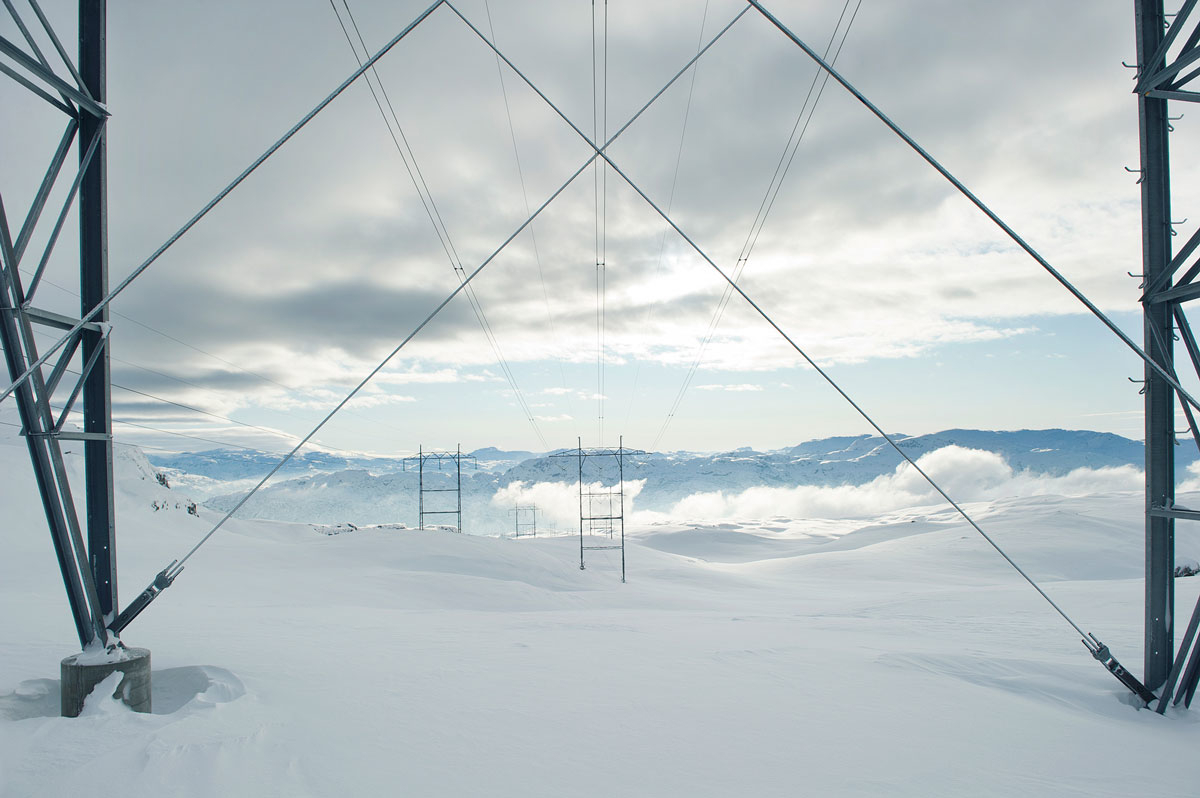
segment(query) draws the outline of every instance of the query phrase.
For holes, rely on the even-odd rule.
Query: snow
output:
[[[129,651],[121,647],[113,645],[106,647],[97,640],[92,643],[81,652],[71,658],[74,664],[86,666],[117,663],[127,661],[130,657]]]
[[[85,698],[83,707],[80,713],[80,717],[110,717],[132,711],[116,696],[125,675],[120,672],[113,672],[95,686],[90,694]]]
[[[1197,794],[1200,777],[1188,764],[1200,740],[1200,711],[1169,710],[1165,718],[1137,708],[1126,690],[1088,655],[1077,636],[989,546],[942,505],[886,509],[869,518],[802,519],[784,512],[718,519],[661,516],[629,526],[629,584],[619,583],[619,552],[591,552],[581,572],[577,536],[498,538],[405,529],[398,523],[375,527],[233,519],[190,562],[179,578],[125,633],[125,642],[154,652],[154,713],[133,714],[98,690],[80,719],[58,718],[58,661],[73,652],[75,638],[23,448],[13,439],[0,446],[6,528],[0,565],[0,598],[8,610],[0,640],[0,796],[82,795],[105,783],[127,793],[202,796],[486,795],[490,796],[1055,795]],[[1141,495],[1116,489],[1087,495],[973,495],[967,509],[1054,598],[1135,673],[1141,672]],[[188,494],[160,485],[139,452],[118,449],[118,554],[125,602],[210,529],[214,513],[187,514]],[[1200,591],[1200,577],[1177,580],[1180,612],[1189,612]],[[1180,563],[1200,556],[1195,536],[1179,535]]]

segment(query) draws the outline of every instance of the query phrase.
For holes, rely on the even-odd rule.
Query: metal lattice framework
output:
[[[1174,340],[1181,339],[1192,367],[1200,375],[1200,350],[1184,309],[1187,302],[1200,296],[1200,261],[1194,257],[1200,241],[1200,228],[1177,250],[1173,251],[1176,224],[1171,215],[1169,101],[1197,102],[1200,96],[1191,86],[1200,73],[1200,22],[1193,13],[1197,0],[1186,0],[1172,21],[1165,15],[1163,0],[1136,0],[1137,80],[1143,232],[1143,271],[1144,349],[1162,369],[1145,369],[1146,515],[1145,684],[1152,689],[1163,687],[1158,709],[1164,711],[1193,643],[1200,614],[1199,604],[1176,656],[1174,649],[1174,533],[1176,520],[1200,520],[1200,512],[1175,505],[1175,404],[1177,400],[1194,441],[1200,446],[1194,403],[1168,381],[1162,371],[1175,375]],[[1175,701],[1191,701],[1200,672],[1200,652],[1194,652]]]
[[[10,0],[3,1],[28,47],[0,39],[0,70],[69,119],[58,147],[21,228],[13,235],[0,197],[0,335],[12,383],[0,396],[15,398],[81,643],[107,642],[109,630],[119,632],[177,577],[190,557],[513,240],[593,162],[600,162],[626,183],[708,264],[1027,580],[1082,637],[1087,649],[1127,686],[1148,701],[1154,698],[1093,635],[1084,632],[750,296],[608,156],[608,147],[749,10],[754,8],[969,200],[1146,363],[1146,683],[1163,687],[1160,712],[1178,681],[1176,700],[1190,700],[1200,676],[1200,650],[1190,653],[1200,622],[1199,605],[1177,654],[1173,656],[1173,533],[1176,519],[1200,520],[1200,511],[1177,507],[1174,501],[1174,403],[1177,398],[1198,445],[1200,434],[1193,413],[1200,405],[1174,371],[1173,344],[1177,330],[1193,365],[1200,373],[1200,352],[1185,315],[1183,304],[1199,296],[1200,262],[1194,262],[1176,278],[1200,245],[1200,230],[1173,253],[1170,205],[1168,100],[1195,102],[1200,94],[1189,87],[1200,74],[1200,30],[1192,14],[1197,0],[1186,0],[1170,25],[1161,0],[1136,0],[1144,255],[1145,349],[1138,346],[982,201],[757,0],[748,4],[630,119],[602,143],[587,136],[448,0],[437,0],[291,128],[117,286],[109,291],[106,270],[104,0],[80,0],[78,64],[72,62],[35,1],[26,0],[41,29],[36,36]],[[180,560],[167,566],[131,605],[117,616],[109,390],[107,305],[266,160],[410,32],[443,6],[456,16],[593,149],[592,155],[475,270],[460,275],[461,284]],[[31,304],[68,211],[76,199],[80,220],[81,316],[76,319],[41,311]],[[79,169],[27,289],[20,268],[31,238],[73,145],[79,153]],[[86,453],[87,543],[75,512],[59,441],[83,440]],[[82,376],[59,407],[52,404],[69,364],[78,356]],[[66,332],[40,355],[33,334],[34,324]],[[82,397],[83,432],[68,430],[64,424]],[[53,66],[38,43],[39,37],[58,54]],[[627,449],[613,450],[620,468]],[[460,453],[445,453],[462,470]],[[584,449],[579,451],[581,496]]]
[[[623,436],[616,447],[583,447],[580,438],[576,449],[555,453],[550,457],[568,457],[577,459],[578,474],[580,570],[585,570],[585,551],[619,550],[621,559],[621,581],[626,583],[624,476],[624,462],[626,457],[646,454],[645,451],[623,447]],[[584,474],[585,464],[589,458],[615,461],[617,471],[615,484],[598,491],[585,490]],[[585,529],[588,537],[595,537],[598,531],[610,541],[617,539],[615,543],[589,543],[585,537]],[[602,466],[597,472],[597,479],[603,484]]]
[[[44,102],[47,113],[60,113],[66,118],[63,134],[15,237],[0,193],[0,336],[9,373],[14,382],[29,374],[13,393],[81,646],[108,642],[107,629],[117,610],[117,590],[107,309],[107,231],[105,126],[109,115],[106,107],[105,0],[83,0],[79,3],[78,58],[72,59],[35,0],[29,0],[30,21],[8,0],[4,2],[25,43],[23,47],[0,36],[0,70]],[[82,317],[94,311],[86,323],[35,307],[36,295],[72,206],[79,216],[79,280]],[[85,529],[78,518],[60,444],[67,440],[83,442],[85,457]],[[69,188],[40,252],[29,249],[56,186],[69,179]],[[38,326],[69,332],[54,363],[41,363],[34,332]],[[66,427],[77,404],[82,404],[82,432]],[[73,385],[63,379],[73,361],[80,375]],[[78,153],[78,168],[72,171],[67,165],[72,149]],[[21,272],[32,275],[26,284]]]
[[[525,537],[537,537],[537,505],[521,505],[517,504],[510,512],[514,518],[514,538]]]
[[[456,520],[455,531],[462,532],[462,488],[461,473],[463,460],[470,460],[477,466],[476,458],[472,455],[462,455],[460,444],[454,452],[444,451],[425,451],[420,447],[418,454],[404,459],[404,463],[416,463],[418,470],[418,529],[426,529],[426,516],[437,516],[454,515]],[[444,461],[453,463],[455,474],[454,488],[425,487],[425,473],[426,463],[433,461],[440,472]],[[453,493],[455,500],[455,509],[426,509],[426,494]]]

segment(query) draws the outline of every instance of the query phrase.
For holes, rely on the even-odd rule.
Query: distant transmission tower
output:
[[[473,461],[477,468],[477,462],[473,455],[462,455],[460,444],[455,452],[441,451],[433,451],[425,452],[420,446],[418,455],[404,458],[404,463],[417,462],[419,476],[418,497],[419,501],[418,514],[418,529],[426,529],[426,516],[435,516],[454,515],[456,520],[455,531],[463,532],[462,515],[462,498],[461,467],[464,459]],[[442,462],[453,462],[455,470],[455,483],[453,488],[425,487],[425,468],[428,461],[436,462],[439,472],[442,470]],[[426,494],[454,493],[455,509],[445,509],[444,503],[434,499],[435,506],[440,506],[444,509],[426,509]]]
[[[617,448],[605,447],[583,448],[580,439],[576,450],[557,453],[551,457],[573,457],[577,459],[580,518],[579,532],[580,546],[580,570],[585,570],[585,551],[619,550],[621,554],[621,582],[626,582],[625,532],[624,515],[624,457],[645,454],[642,450],[624,448],[622,437]],[[607,487],[594,491],[585,490],[584,476],[585,462],[588,458],[613,458],[617,467],[617,480],[615,486]],[[619,541],[614,543],[596,543],[587,541],[598,536],[614,540],[615,530],[619,530]],[[603,475],[599,467],[595,478],[603,485]]]
[[[537,532],[537,507],[533,505],[516,505],[510,512],[514,518],[514,537],[531,536],[536,536]]]

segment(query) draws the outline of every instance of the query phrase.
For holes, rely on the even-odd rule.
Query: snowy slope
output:
[[[491,796],[728,795],[949,796],[1197,794],[1192,755],[1200,741],[1200,712],[1138,712],[1121,686],[1090,658],[1071,629],[976,535],[942,508],[901,509],[872,519],[805,521],[785,516],[716,520],[659,519],[631,530],[628,584],[620,584],[613,552],[589,552],[588,569],[579,571],[577,537],[505,539],[389,529],[316,529],[310,524],[234,520],[197,553],[177,582],[125,632],[126,641],[153,650],[155,713],[137,716],[98,696],[79,720],[56,718],[58,660],[74,650],[74,636],[21,447],[0,444],[7,529],[0,565],[0,596],[8,608],[0,635],[0,795],[74,795],[117,784],[124,793],[205,796],[487,795]],[[1071,499],[1047,495],[974,502],[969,509],[1062,606],[1136,671],[1140,671],[1140,495],[1120,492]],[[214,516],[190,516],[133,451],[119,458],[119,553],[125,600],[206,532]],[[1200,590],[1200,579],[1182,579],[1179,606],[1190,607]],[[1195,536],[1180,535],[1180,557],[1197,558]]]

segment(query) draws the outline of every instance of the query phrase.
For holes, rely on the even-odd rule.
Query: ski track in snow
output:
[[[58,660],[74,652],[75,636],[22,447],[0,444],[8,535],[0,562],[0,593],[8,610],[0,636],[0,796],[53,796],[91,793],[104,784],[125,793],[189,796],[607,796],[848,795],[951,796],[1200,794],[1200,777],[1189,764],[1200,741],[1200,711],[1139,712],[1122,686],[1090,658],[1075,634],[978,536],[944,507],[912,508],[867,521],[791,519],[663,520],[629,529],[629,584],[619,584],[619,552],[589,552],[586,571],[578,570],[578,537],[489,538],[430,531],[233,520],[196,555],[176,583],[125,632],[127,643],[152,649],[154,713],[139,716],[95,693],[80,719],[58,718]],[[1078,498],[1041,496],[974,501],[967,509],[1053,597],[1136,673],[1141,671],[1141,497],[1121,492]],[[187,514],[187,496],[159,485],[140,452],[118,449],[119,557],[124,602],[210,529],[216,513]],[[1200,578],[1178,580],[1179,612],[1189,612],[1200,590]],[[1200,559],[1200,544],[1180,534],[1179,558]]]

